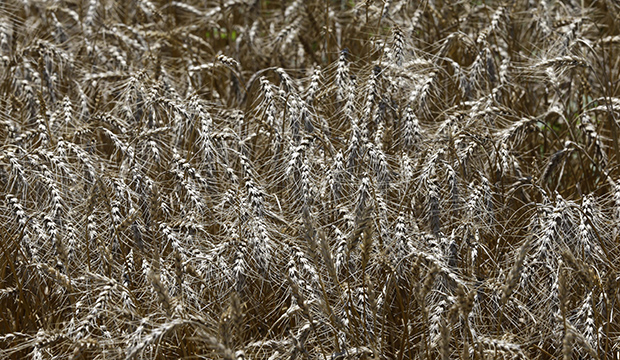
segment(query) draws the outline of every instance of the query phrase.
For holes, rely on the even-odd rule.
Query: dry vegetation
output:
[[[620,6],[614,0],[516,1],[451,1],[82,0],[5,0],[0,7],[0,359],[142,359],[165,358],[246,359],[617,359],[620,348],[620,126]]]

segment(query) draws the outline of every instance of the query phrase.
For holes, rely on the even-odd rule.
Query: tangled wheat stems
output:
[[[500,359],[617,358],[619,350],[618,306],[620,205],[618,123],[620,114],[618,5],[611,1],[461,1],[221,1],[9,0],[0,4],[0,271],[0,358],[147,359],[156,358],[255,359]]]

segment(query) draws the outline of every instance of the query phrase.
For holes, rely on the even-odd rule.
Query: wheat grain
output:
[[[255,1],[229,0],[213,4],[192,0],[170,2],[95,0],[61,6],[56,2],[7,0],[0,5],[0,187],[1,229],[0,250],[0,358],[214,358],[224,359],[365,358],[426,359],[459,357],[466,359],[613,357],[617,349],[618,303],[614,302],[617,277],[619,199],[617,125],[620,104],[613,82],[618,76],[617,6],[611,2],[487,2],[483,4],[395,0],[384,2]]]

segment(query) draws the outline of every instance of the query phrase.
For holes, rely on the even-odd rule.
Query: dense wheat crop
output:
[[[0,359],[334,359],[618,359],[620,350],[620,4],[612,0],[419,1],[115,0],[4,0],[0,10]]]

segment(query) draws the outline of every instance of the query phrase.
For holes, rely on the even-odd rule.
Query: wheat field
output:
[[[613,0],[415,1],[285,0],[3,0],[0,11],[0,359],[330,359],[585,359],[620,359],[620,4]]]

